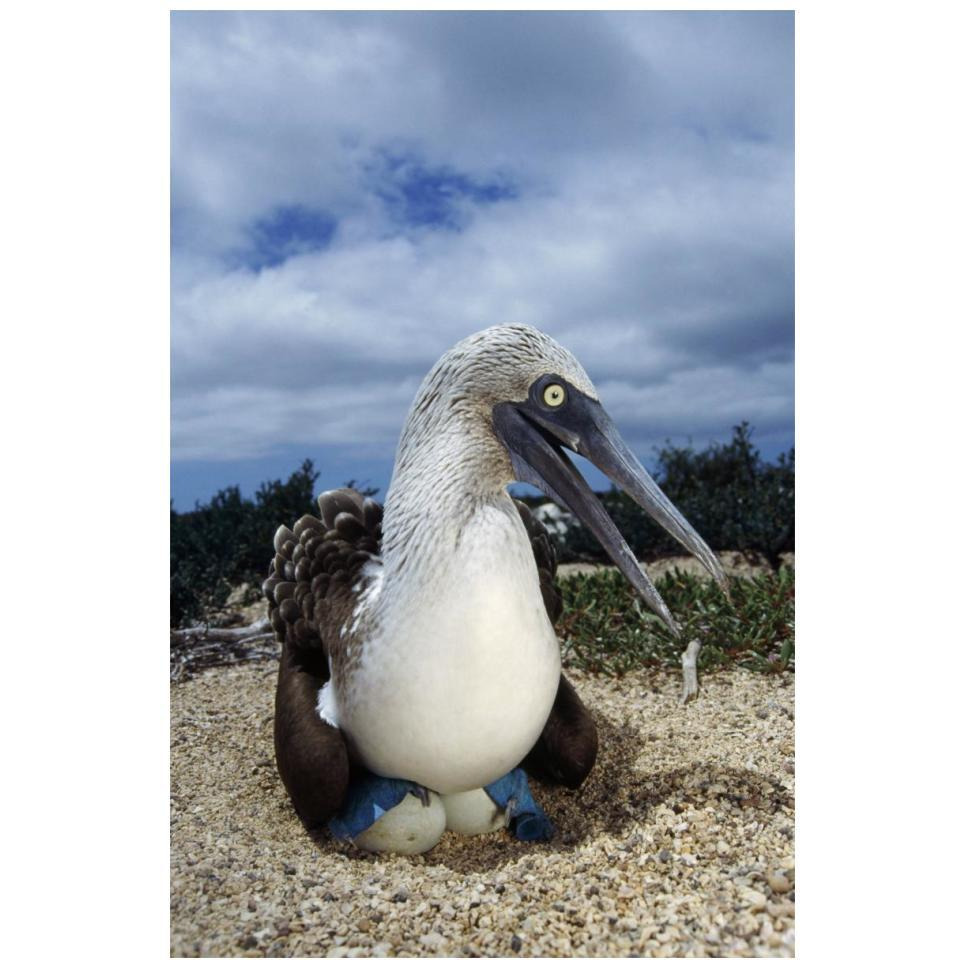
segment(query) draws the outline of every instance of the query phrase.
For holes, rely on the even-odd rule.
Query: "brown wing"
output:
[[[262,588],[269,601],[269,615],[277,636],[283,643],[276,695],[274,726],[275,752],[280,776],[302,821],[311,832],[320,830],[342,805],[355,763],[340,731],[320,718],[316,710],[319,691],[330,676],[328,658],[358,596],[352,589],[360,579],[364,564],[379,553],[382,507],[348,488],[322,494],[318,499],[320,516],[302,516],[291,530],[282,525],[273,539],[276,553]]]
[[[353,589],[361,579],[363,566],[380,552],[382,506],[349,487],[321,494],[318,498],[320,517],[305,515],[290,529],[281,525],[274,537],[275,556],[262,589],[269,601],[269,617],[279,640],[315,659],[326,680],[329,676],[326,660],[339,641],[341,627],[347,622],[358,595]]]

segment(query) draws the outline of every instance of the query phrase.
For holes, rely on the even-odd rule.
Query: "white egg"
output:
[[[430,792],[430,805],[424,806],[419,798],[408,793],[401,803],[389,810],[370,827],[357,836],[355,844],[362,849],[373,852],[393,852],[405,854],[416,854],[426,852],[438,842],[446,827],[446,816],[444,804],[436,793]]]
[[[466,835],[473,835],[490,832],[503,828],[506,824],[504,813],[490,798],[484,790],[480,788],[463,792],[443,795],[442,801],[446,811],[446,828],[454,832]]]

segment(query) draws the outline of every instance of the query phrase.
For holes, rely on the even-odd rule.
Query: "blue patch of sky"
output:
[[[244,266],[257,271],[279,265],[291,257],[325,249],[331,244],[337,227],[337,220],[325,211],[302,205],[288,205],[275,207],[270,213],[254,222],[249,230],[249,245],[234,255]]]
[[[517,186],[501,173],[483,177],[469,175],[447,166],[430,166],[414,156],[382,153],[373,169],[367,170],[371,175],[370,189],[383,203],[391,220],[398,225],[459,231],[465,227],[472,208],[515,199],[520,195]],[[278,266],[293,256],[322,251],[331,245],[337,230],[338,220],[327,211],[302,204],[279,205],[252,223],[247,230],[247,242],[242,248],[231,251],[227,259],[233,265],[257,271]]]
[[[447,166],[428,166],[414,157],[384,154],[375,173],[376,179],[375,193],[385,205],[390,216],[395,222],[416,227],[427,227],[460,231],[464,226],[471,206],[481,206],[514,199],[518,196],[518,189],[502,175],[480,178],[461,173]]]

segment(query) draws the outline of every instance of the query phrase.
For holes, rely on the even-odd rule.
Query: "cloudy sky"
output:
[[[791,13],[172,13],[172,497],[181,511],[233,482],[251,495],[261,480],[285,476],[309,455],[321,470],[321,488],[353,479],[386,487],[399,431],[418,384],[438,356],[461,337],[494,323],[521,320],[545,330],[578,355],[627,440],[649,466],[664,439],[700,446],[729,437],[732,425],[747,419],[768,458],[792,446],[794,409],[793,18]]]

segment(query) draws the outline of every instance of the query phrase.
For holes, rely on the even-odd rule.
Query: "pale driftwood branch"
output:
[[[688,645],[681,657],[681,662],[683,679],[680,703],[684,704],[698,697],[697,659],[702,643],[698,640],[693,640]]]
[[[184,679],[200,669],[231,664],[243,661],[276,659],[278,652],[273,631],[268,618],[264,617],[249,625],[235,628],[213,627],[206,625],[171,631],[170,667],[172,680]]]
[[[183,646],[203,640],[229,643],[262,635],[270,634],[272,629],[268,617],[262,617],[250,625],[234,628],[226,628],[212,627],[207,624],[194,627],[171,631],[171,646]]]

